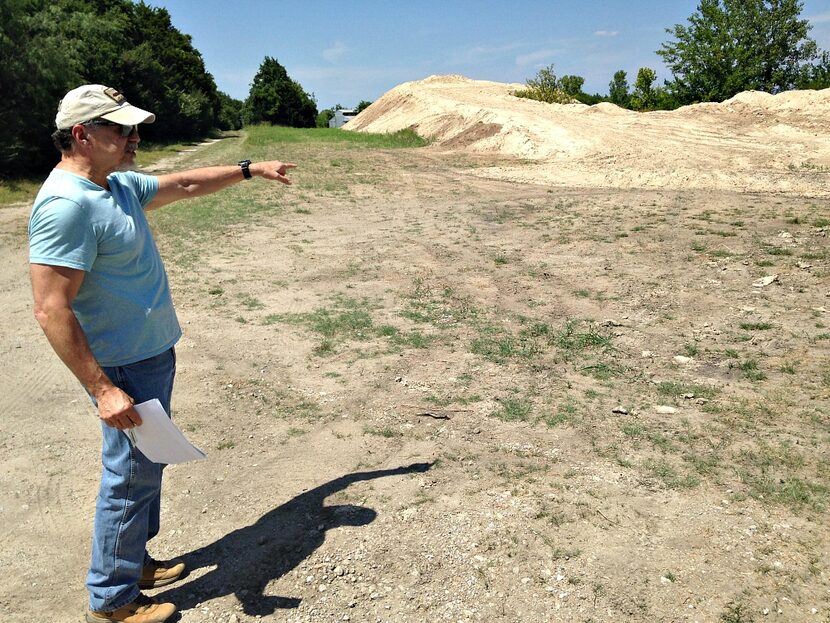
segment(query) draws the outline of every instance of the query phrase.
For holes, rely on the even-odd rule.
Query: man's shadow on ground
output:
[[[174,602],[181,611],[193,608],[202,601],[234,593],[248,616],[269,615],[279,608],[296,608],[301,600],[297,598],[264,595],[264,590],[269,582],[288,573],[322,544],[327,530],[343,526],[360,526],[370,524],[378,515],[373,509],[354,505],[324,506],[325,498],[348,487],[352,483],[390,476],[424,472],[432,468],[433,463],[417,463],[392,469],[350,473],[299,495],[262,516],[256,523],[234,531],[206,546],[181,556],[190,571],[215,564],[216,568],[189,582],[185,582],[154,596],[157,600]]]

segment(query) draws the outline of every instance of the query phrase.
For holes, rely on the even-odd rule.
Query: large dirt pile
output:
[[[483,175],[520,181],[571,186],[710,188],[827,196],[830,167],[830,89],[819,91],[794,91],[773,95],[756,92],[744,92],[723,103],[690,105],[674,111],[637,113],[606,103],[594,106],[549,104],[513,97],[512,92],[523,85],[473,80],[460,76],[434,76],[394,87],[347,125],[350,130],[384,133],[410,128],[434,140],[437,148],[508,156],[497,165],[477,170]]]

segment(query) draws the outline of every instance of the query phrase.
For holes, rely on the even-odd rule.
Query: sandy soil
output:
[[[354,150],[328,145],[282,145],[277,153],[300,164],[294,188],[277,190],[255,182],[226,191],[230,204],[274,206],[207,233],[178,234],[171,221],[155,220],[183,326],[173,417],[209,459],[167,470],[162,533],[151,548],[158,557],[182,555],[193,571],[182,583],[155,593],[180,605],[182,621],[596,621],[829,621],[827,494],[830,434],[828,211],[824,169],[787,168],[793,161],[827,167],[827,147],[807,131],[808,115],[797,114],[800,148],[766,162],[781,124],[753,130],[731,115],[735,133],[695,134],[677,133],[678,148],[659,149],[660,128],[613,164],[588,166],[620,132],[641,133],[649,118],[575,108],[566,114],[597,127],[620,120],[598,148],[587,131],[556,120],[576,154],[572,164],[552,146],[537,163],[517,161],[514,153],[469,152],[478,141],[399,151]],[[74,379],[54,356],[32,317],[26,259],[26,205],[0,208],[0,303],[8,316],[0,340],[4,371],[0,387],[0,511],[5,545],[0,552],[0,612],[4,621],[79,621],[98,471],[99,433],[94,412]],[[242,149],[227,140],[184,157],[181,165],[232,161]],[[673,114],[698,129],[723,113],[705,107]],[[483,97],[481,122],[502,126],[481,141],[495,141],[512,120],[486,111]],[[707,161],[734,161],[732,193]],[[568,173],[560,177],[533,177],[549,165]],[[664,159],[634,168],[646,149]],[[582,188],[568,187],[583,166]],[[767,287],[752,284],[772,274],[778,277]]]

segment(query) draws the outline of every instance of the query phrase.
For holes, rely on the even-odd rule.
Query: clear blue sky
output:
[[[670,77],[655,52],[668,37],[664,29],[685,21],[696,10],[699,0],[478,0],[312,0],[289,2],[266,0],[147,0],[148,4],[168,9],[175,27],[192,37],[219,89],[238,99],[246,98],[252,81],[265,56],[276,58],[305,90],[314,94],[319,110],[339,104],[349,108],[362,100],[373,101],[398,84],[436,74],[462,74],[470,78],[523,83],[541,68],[554,63],[556,75],[575,74],[585,77],[585,92],[606,93],[614,71],[624,69],[632,83],[640,66],[657,69],[659,82]],[[822,49],[830,49],[830,0],[804,0],[803,16],[814,25],[810,35]]]

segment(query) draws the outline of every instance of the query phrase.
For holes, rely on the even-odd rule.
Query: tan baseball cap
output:
[[[154,114],[129,104],[123,95],[115,89],[102,85],[90,84],[81,86],[68,92],[60,103],[55,121],[57,129],[68,129],[74,125],[101,118],[125,125],[136,125],[140,123],[151,123],[155,121]]]

